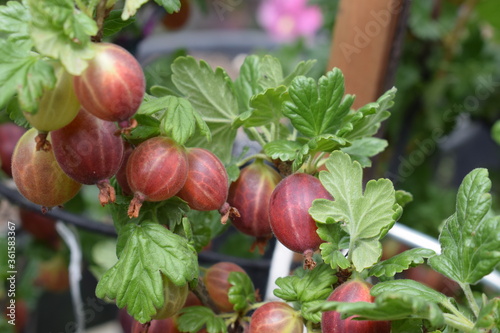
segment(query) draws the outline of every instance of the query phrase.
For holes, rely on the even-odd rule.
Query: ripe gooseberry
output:
[[[336,311],[327,311],[322,314],[321,324],[323,333],[348,333],[352,332],[373,333],[389,333],[391,330],[391,325],[390,321],[381,321],[359,320],[353,319],[354,316],[342,319],[340,313]],[[334,290],[327,299],[328,301],[349,302],[374,302],[374,297],[370,294],[371,284],[359,279],[354,279],[343,283]]]
[[[207,290],[210,297],[218,308],[223,312],[232,312],[234,305],[229,300],[228,292],[232,285],[229,283],[228,279],[231,272],[237,272],[246,273],[242,267],[234,263],[228,262],[218,262],[207,269],[203,279]]]
[[[4,123],[0,125],[0,164],[1,168],[8,176],[12,177],[12,171],[11,167],[12,161],[12,155],[14,151],[15,146],[18,141],[26,131],[25,129],[13,123]]]
[[[269,203],[272,192],[281,179],[279,173],[270,166],[259,159],[248,166],[242,169],[238,179],[232,183],[229,189],[228,203],[237,209],[240,216],[232,216],[233,225],[240,231],[256,238],[251,250],[257,245],[262,253],[267,242],[272,236],[272,231],[269,219]]]
[[[201,148],[187,148],[188,168],[187,178],[185,184],[176,195],[187,202],[190,208],[201,211],[207,211],[219,209],[226,201],[228,193],[228,178],[226,170],[223,164],[218,157],[208,150]]]
[[[316,265],[312,259],[313,252],[317,250],[322,242],[323,242],[316,232],[317,228],[316,224],[308,212],[314,200],[318,198],[334,200],[318,179],[310,175],[303,173],[294,173],[284,179],[277,185],[272,194],[269,205],[269,209],[270,223],[274,234],[279,241],[287,248],[295,252],[304,254],[306,260],[304,266],[307,268],[312,268]]]
[[[34,203],[43,206],[42,211],[48,207],[52,207],[61,205],[73,198],[78,192],[82,185],[66,175],[57,162],[54,155],[53,151],[36,151],[36,145],[35,138],[37,135],[37,130],[33,128],[24,134],[16,145],[12,158],[12,171],[14,181],[20,193],[29,200]]]
[[[129,217],[138,217],[141,205],[145,201],[159,201],[166,200],[174,196],[181,189],[185,182],[187,177],[188,163],[185,148],[170,138],[159,136],[147,140],[140,144],[131,154],[127,164],[126,171],[128,183],[131,189],[134,193],[134,197],[130,204],[128,212]]]
[[[123,141],[120,136],[115,135],[116,127],[114,123],[102,120],[94,116],[83,109],[81,109],[77,116],[71,123],[64,127],[51,133],[52,143],[54,154],[59,164],[65,173],[73,179],[83,184],[91,185],[96,184],[100,190],[99,197],[100,202],[103,206],[108,203],[115,201],[115,190],[109,183],[109,178],[116,174],[122,163],[124,150]]]
[[[141,67],[137,60],[126,50],[118,45],[107,43],[95,43],[93,46],[96,52],[95,57],[90,61],[86,70],[79,76],[74,76],[74,86],[76,95],[82,106],[84,108],[95,116],[104,120],[121,122],[127,120],[133,116],[141,104],[145,91],[145,78]]]
[[[302,333],[304,325],[303,321],[299,313],[286,303],[282,302],[274,301],[265,304],[259,307],[253,314],[250,322],[249,333],[259,333],[263,332],[270,333]]]

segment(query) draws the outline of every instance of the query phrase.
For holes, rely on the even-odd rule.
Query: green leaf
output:
[[[269,156],[273,159],[279,159],[282,161],[290,161],[294,160],[298,152],[301,150],[302,146],[301,144],[295,141],[283,140],[277,140],[267,143],[263,148],[265,154]]]
[[[312,78],[308,78],[301,76],[295,78],[292,82],[289,88],[289,94],[291,101],[285,102],[283,111],[284,115],[290,119],[294,127],[307,137],[314,137],[323,134],[335,134],[339,128],[340,120],[346,116],[349,111],[354,99],[349,95],[344,98],[344,77],[339,69],[334,69],[319,79],[317,84]]]
[[[9,33],[9,39],[25,39],[29,38],[29,23],[31,19],[30,15],[28,10],[22,3],[14,1],[10,1],[4,6],[0,6],[0,31]]]
[[[492,186],[486,169],[474,169],[464,179],[457,194],[456,211],[452,216],[448,218],[440,235],[439,240],[441,244],[442,254],[429,258],[429,264],[437,271],[461,284],[474,284],[491,272],[500,262],[500,216],[488,216],[492,204],[491,196],[488,192]]]
[[[350,141],[357,139],[374,135],[378,130],[382,121],[386,119],[390,116],[390,112],[387,110],[394,104],[394,100],[397,89],[396,88],[392,88],[386,92],[378,99],[376,103],[370,103],[362,107],[345,119],[350,118],[352,125],[352,130],[343,136]]]
[[[227,162],[231,159],[232,145],[236,136],[236,129],[232,128],[232,124],[237,115],[238,109],[238,103],[236,98],[233,84],[223,69],[217,68],[215,72],[211,69],[207,63],[203,61],[198,62],[192,57],[179,57],[172,65],[172,81],[179,90],[191,103],[196,111],[200,113],[202,118],[206,122],[212,133],[212,141],[208,144],[204,138],[195,137],[187,144],[190,146],[198,146],[208,148],[216,154],[223,162]]]
[[[426,286],[419,282],[413,280],[401,279],[396,280],[386,281],[377,284],[373,286],[370,292],[373,296],[377,297],[382,294],[387,293],[403,294],[411,297],[412,298],[418,298],[425,302],[438,303],[447,303],[447,296],[431,288]]]
[[[478,318],[474,327],[476,329],[483,329],[480,331],[486,331],[494,329],[494,328],[499,329],[500,327],[500,298],[494,298],[489,301],[481,308],[479,313]]]
[[[150,138],[160,135],[160,121],[154,117],[138,113],[134,114],[134,119],[138,121],[138,126],[133,129],[128,136],[126,137],[132,141],[137,141],[135,140],[143,141]]]
[[[68,72],[73,75],[80,75],[87,67],[87,61],[93,57],[95,53],[91,46],[90,37],[96,34],[98,29],[94,20],[83,13],[76,9],[72,0],[27,0],[32,17],[31,26],[31,37],[37,50],[42,54],[49,57],[60,60]]]
[[[164,8],[167,12],[171,14],[175,12],[179,12],[180,8],[181,8],[181,4],[180,0],[155,0],[155,2]]]
[[[259,83],[263,90],[264,89],[275,88],[282,84],[283,78],[283,72],[281,63],[278,59],[270,55],[266,55],[260,59],[259,66]]]
[[[330,152],[350,145],[351,143],[343,138],[332,134],[323,134],[315,137],[308,141],[307,145],[306,143],[307,148],[303,147],[302,152],[306,154],[312,152]]]
[[[293,275],[279,278],[275,281],[278,288],[273,291],[274,295],[286,301],[293,302],[300,302],[302,303],[326,299],[332,291],[332,285],[338,280],[333,269],[328,265],[324,263],[319,263],[313,270],[305,270],[302,268],[297,268]]]
[[[127,26],[135,22],[135,18],[132,17],[126,20],[122,20],[121,16],[122,14],[122,10],[112,10],[109,15],[104,22],[103,29],[103,37],[108,37],[113,35],[117,33]]]
[[[349,261],[340,250],[343,248],[342,245],[346,245],[341,243],[342,239],[346,237],[346,232],[342,230],[339,223],[330,223],[326,224],[322,223],[317,224],[318,227],[317,232],[320,238],[326,242],[321,244],[320,245],[320,249],[322,258],[324,262],[330,265],[332,269],[337,269],[337,267],[344,269],[348,268],[351,265]]]
[[[5,107],[12,97],[17,94],[17,99],[22,110],[29,112],[35,112],[38,107],[38,102],[45,89],[52,89],[55,85],[56,79],[52,65],[48,62],[44,60],[38,55],[30,52],[31,47],[31,43],[9,42],[5,40],[0,40],[0,108]]]
[[[190,210],[187,214],[187,216],[192,223],[193,233],[193,245],[199,253],[205,246],[209,244],[210,240],[214,238],[219,235],[228,228],[229,224],[224,225],[220,222],[221,218],[220,214],[216,211],[202,211]]]
[[[499,145],[500,145],[500,120],[497,120],[492,127],[491,132],[493,140]]]
[[[392,277],[396,274],[401,272],[411,267],[414,267],[420,264],[424,263],[424,258],[428,258],[436,254],[433,250],[422,248],[415,248],[403,252],[388,259],[377,263],[369,270],[368,275],[372,276],[381,277]]]
[[[172,96],[168,96],[165,105],[166,111],[161,119],[161,125],[160,129],[162,134],[170,137],[180,144],[184,144],[195,132],[196,119],[194,117],[194,111],[190,103],[185,99],[179,98]]]
[[[151,320],[151,318],[164,303],[162,274],[179,287],[197,278],[198,266],[196,253],[184,238],[172,233],[162,225],[149,222],[145,222],[140,225],[130,223],[123,227],[119,235],[118,241],[125,244],[118,261],[111,269],[107,271],[97,285],[96,293],[97,297],[115,300],[118,307],[122,308],[126,306],[128,311],[137,321],[144,322]]]
[[[334,201],[323,199],[314,200],[309,212],[316,221],[322,223],[331,223],[335,220],[348,233],[350,238],[348,259],[352,262],[356,270],[360,271],[373,265],[378,261],[382,253],[382,249],[379,239],[394,223],[394,218],[395,191],[391,181],[386,179],[372,180],[367,183],[363,194],[362,168],[359,163],[350,159],[349,155],[336,151],[331,154],[326,163],[327,171],[321,171],[319,177],[320,181],[333,197]]]
[[[240,311],[245,310],[248,306],[256,301],[255,294],[255,290],[252,281],[249,276],[245,273],[241,272],[231,272],[228,278],[228,282],[232,285],[229,289],[228,296],[229,302],[233,304],[234,311]]]
[[[10,101],[5,109],[10,119],[19,126],[30,129],[32,127],[25,117],[19,105],[18,99],[14,97]]]
[[[410,193],[403,190],[397,190],[396,193],[396,201],[400,206],[404,208],[407,204],[413,201],[413,195]]]
[[[226,325],[223,318],[217,317],[215,313],[210,309],[206,307],[202,306],[192,306],[181,309],[179,313],[180,315],[176,320],[179,330],[183,332],[188,332],[195,333],[202,329],[205,325],[206,326],[208,333],[226,333],[227,331]]]
[[[388,144],[386,140],[378,138],[372,137],[364,137],[351,142],[351,146],[343,148],[341,148],[342,151],[350,155],[352,160],[358,161],[363,168],[368,167],[372,165],[370,158],[376,155],[385,150]]]
[[[252,97],[250,101],[250,106],[252,109],[250,115],[245,118],[242,122],[244,127],[251,127],[264,126],[271,123],[279,123],[282,117],[281,107],[283,102],[283,95],[286,91],[286,86],[279,86],[275,88],[270,88],[263,92]]]
[[[375,303],[363,302],[352,302],[354,303],[328,301],[319,307],[321,311],[330,311],[334,310],[342,313],[342,318],[344,319],[351,316],[356,315],[361,319],[378,320],[398,320],[410,318],[419,318],[428,320],[434,326],[440,326],[444,324],[444,318],[443,313],[435,301],[426,301],[421,298],[403,294],[394,291],[382,294],[375,298]]]
[[[131,17],[135,16],[139,8],[143,5],[149,1],[147,0],[125,0],[125,4],[121,16],[122,20],[127,20]],[[179,12],[181,5],[179,0],[155,0],[156,3],[165,8],[168,13]]]
[[[324,303],[324,300],[316,300],[314,301],[304,302],[301,307],[300,311],[303,318],[314,323],[320,323],[321,321],[322,316],[322,312],[318,310],[316,310],[320,305]]]
[[[240,113],[242,113],[250,109],[249,102],[252,96],[257,94],[263,90],[259,82],[259,70],[260,58],[256,55],[251,55],[246,57],[240,69],[239,75],[234,84],[237,96]]]
[[[391,333],[422,333],[422,326],[423,324],[421,319],[404,319],[400,320],[395,320],[391,322]]]
[[[302,61],[297,64],[295,68],[282,82],[283,85],[288,86],[289,86],[295,77],[300,76],[304,76],[310,72],[310,71],[314,66],[317,62],[317,61],[313,59],[313,60]]]
[[[161,134],[170,137],[180,144],[184,144],[195,132],[195,125],[199,126],[203,134],[208,134],[208,138],[210,138],[210,133],[205,124],[201,117],[198,120],[196,112],[187,99],[171,96],[167,96],[156,98],[149,96],[146,101],[142,103],[138,111],[139,114],[143,114],[150,115],[154,114],[161,121],[160,128]]]

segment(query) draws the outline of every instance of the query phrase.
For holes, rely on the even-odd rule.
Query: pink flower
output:
[[[300,37],[304,37],[309,38],[313,37],[322,24],[323,20],[322,14],[318,6],[308,6],[307,0],[262,0],[258,9],[257,18],[259,22],[270,35],[274,39],[281,42],[290,42],[295,40]]]

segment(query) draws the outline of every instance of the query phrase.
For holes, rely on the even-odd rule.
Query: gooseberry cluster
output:
[[[46,91],[41,100],[36,114],[24,113],[32,128],[25,133],[9,128],[3,131],[10,140],[18,140],[13,153],[5,152],[9,157],[12,153],[12,163],[3,157],[6,173],[11,173],[18,189],[27,199],[41,206],[43,210],[64,204],[75,196],[83,184],[95,185],[100,189],[99,200],[103,206],[116,200],[115,190],[108,180],[115,175],[125,195],[134,195],[128,211],[129,217],[137,217],[143,201],[163,201],[177,195],[186,201],[191,208],[204,211],[220,209],[226,201],[228,189],[228,178],[224,165],[212,152],[199,148],[186,148],[170,138],[161,136],[151,138],[139,144],[136,149],[122,138],[122,134],[135,125],[132,119],[142,102],[145,92],[145,79],[141,66],[129,52],[116,44],[96,43],[94,47],[96,54],[82,75],[73,77],[61,66],[54,67],[57,79],[54,89]]]
[[[58,84],[42,96],[37,113],[25,115],[32,128],[27,131],[9,129],[8,140],[18,140],[12,155],[12,162],[3,163],[4,171],[10,172],[20,193],[34,203],[42,206],[42,211],[66,203],[78,193],[83,184],[99,187],[99,201],[103,206],[116,201],[115,189],[109,179],[115,177],[123,195],[131,197],[127,213],[130,218],[138,218],[144,202],[164,201],[176,196],[183,200],[191,209],[199,211],[220,211],[223,222],[229,217],[237,230],[256,238],[254,245],[263,252],[267,242],[273,235],[289,249],[305,256],[305,268],[314,269],[313,255],[323,241],[317,234],[317,225],[308,212],[313,202],[317,198],[334,199],[317,178],[310,174],[299,172],[283,174],[267,161],[257,158],[241,170],[238,178],[230,184],[225,166],[215,154],[205,148],[187,147],[164,135],[155,136],[133,144],[127,141],[127,134],[135,125],[133,118],[140,106],[145,94],[145,77],[140,65],[130,53],[115,44],[101,43],[94,45],[96,54],[85,71],[79,76],[72,77],[62,66],[54,66]],[[303,320],[296,310],[284,302],[271,302],[259,307],[253,314],[250,324],[235,322],[248,332],[303,332]],[[175,319],[181,309],[186,306],[189,292],[188,284],[176,285],[167,277],[162,275],[163,283],[164,303],[148,323],[132,322],[129,326],[133,332],[148,330],[177,331]],[[229,297],[231,285],[228,279],[233,272],[246,274],[242,268],[232,263],[222,262],[212,266],[205,272],[203,280],[210,301],[217,313],[234,312],[234,306]],[[374,301],[369,295],[369,286],[357,281],[337,288],[331,299],[345,301]],[[330,312],[323,315],[324,332],[346,332],[359,323],[342,320],[338,314]],[[387,331],[387,322],[362,322],[382,332]],[[251,313],[254,308],[239,310],[240,314]],[[344,298],[345,294],[362,296],[356,299]],[[0,147],[1,155],[9,155],[9,151]],[[49,241],[54,242],[53,238],[43,236]],[[349,293],[343,292],[348,288],[352,289]],[[8,158],[0,156],[4,162]]]

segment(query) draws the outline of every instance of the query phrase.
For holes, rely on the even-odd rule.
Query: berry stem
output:
[[[103,208],[106,204],[113,203],[114,203],[116,199],[116,195],[115,190],[110,184],[109,179],[105,179],[100,181],[96,184],[100,191],[99,194],[99,199],[100,203]]]
[[[129,218],[137,218],[139,215],[140,209],[142,205],[146,198],[145,195],[139,192],[134,193],[134,197],[131,201],[128,210],[128,214]]]
[[[35,137],[36,147],[36,151],[40,151],[41,150],[47,152],[51,151],[52,147],[50,142],[51,141],[47,140],[48,133],[46,132],[39,131],[37,136]]]
[[[314,252],[313,250],[309,249],[303,253],[305,259],[303,268],[311,270],[315,268],[316,264],[316,263],[313,258]]]

